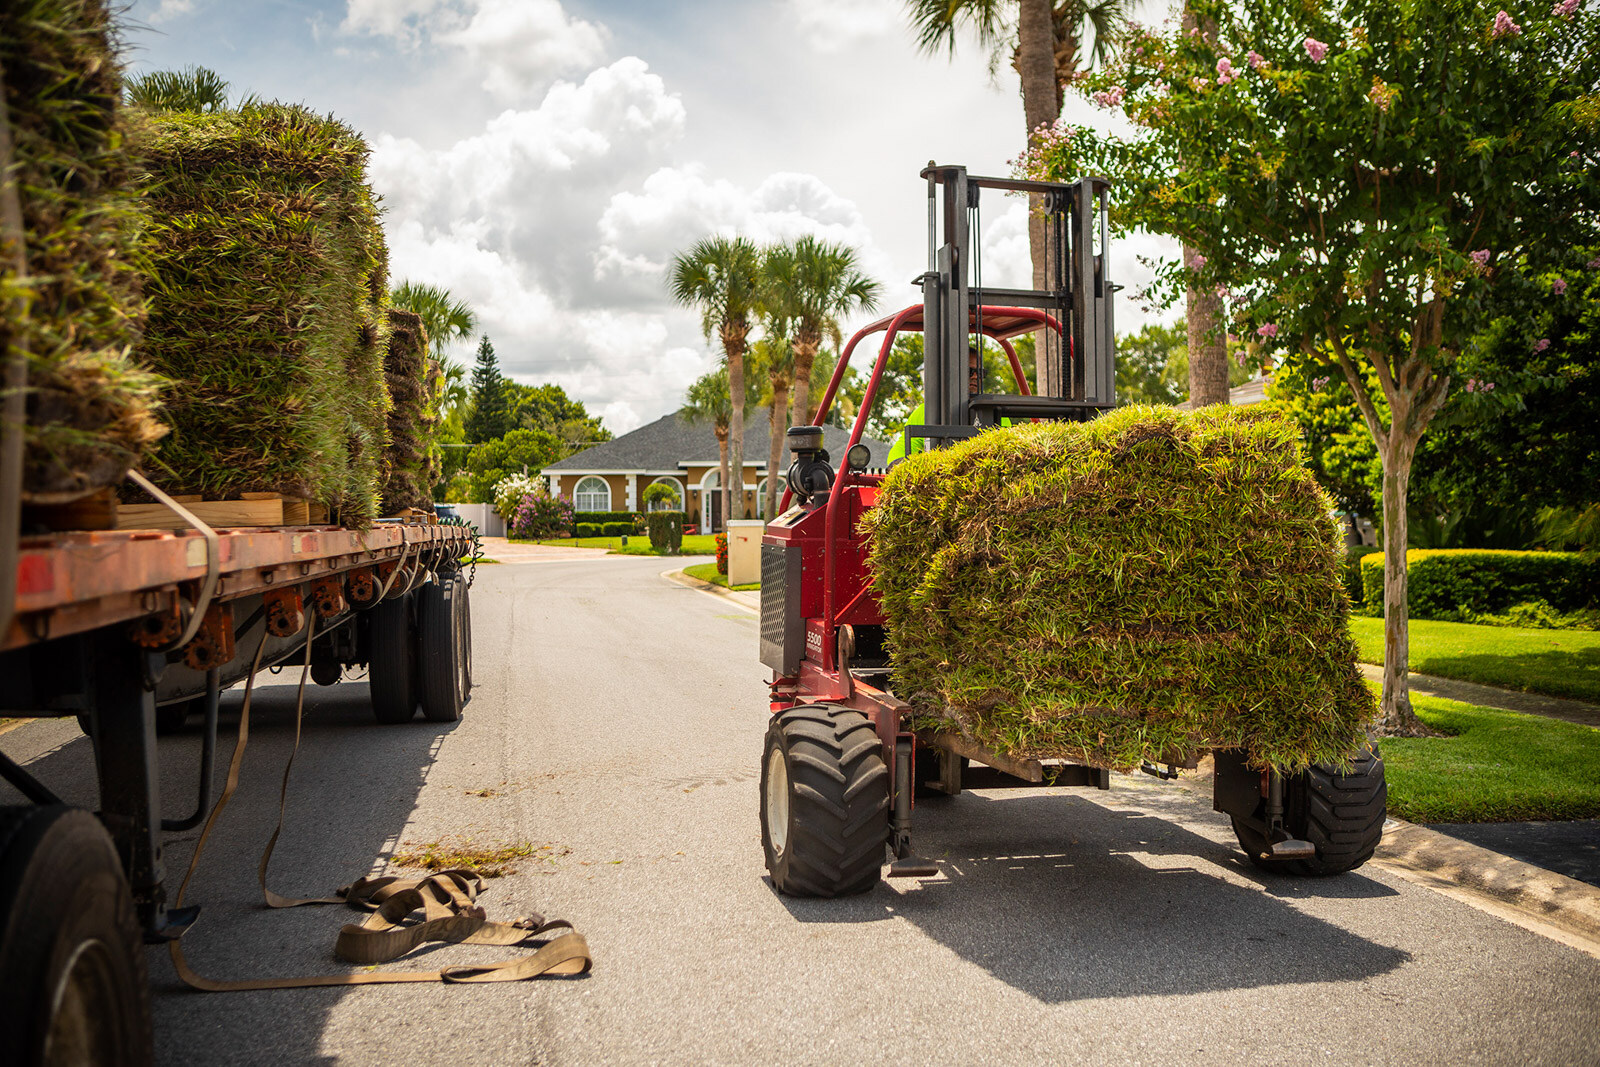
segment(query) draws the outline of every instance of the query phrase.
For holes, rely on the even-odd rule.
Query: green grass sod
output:
[[[1521,629],[1413,619],[1409,624],[1409,667],[1412,672],[1559,697],[1600,702],[1600,631]],[[1349,622],[1363,662],[1383,664],[1383,619],[1354,617]]]
[[[520,539],[510,539],[516,542],[562,547],[573,547],[607,549],[617,554],[638,555],[665,555],[651,548],[648,536],[643,534],[629,535],[627,546],[622,545],[620,536],[604,537],[560,538],[531,541]],[[714,535],[684,535],[679,555],[714,555],[716,550]]]
[[[690,576],[724,588],[730,588],[735,591],[759,590],[760,582],[729,586],[727,577],[719,573],[716,564],[712,563],[698,564],[684,568],[684,573]]]
[[[1125,407],[1085,423],[1032,424],[993,430],[951,447],[913,455],[890,471],[864,524],[872,535],[872,565],[888,624],[898,694],[918,712],[999,751],[1019,757],[1060,757],[1120,770],[1196,747],[1243,747],[1258,761],[1293,768],[1347,757],[1376,709],[1357,671],[1342,580],[1343,547],[1330,502],[1304,465],[1297,427],[1279,414],[1257,408],[1216,406],[1192,412],[1146,407]]]
[[[162,380],[130,354],[143,328],[147,309],[140,290],[146,261],[140,235],[143,227],[126,143],[128,113],[121,107],[122,75],[113,5],[99,0],[12,0],[0,4],[0,57],[21,212],[27,281],[12,272],[9,253],[0,266],[0,352],[25,351],[28,383],[23,480],[24,501],[56,504],[121,481],[128,467],[141,465],[165,430],[156,414]]]
[[[1481,707],[1455,701],[1413,695],[1414,708],[1423,722],[1449,736],[1411,739],[1385,738],[1379,744],[1385,761],[1390,813],[1413,822],[1484,822],[1589,819],[1600,817],[1600,730],[1554,719]]]

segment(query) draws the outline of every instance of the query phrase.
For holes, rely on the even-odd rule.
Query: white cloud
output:
[[[786,0],[786,7],[802,34],[813,47],[824,52],[834,52],[889,36],[907,24],[903,0]]]
[[[415,48],[426,33],[451,27],[460,20],[459,12],[444,0],[347,0],[346,15],[340,26],[341,31],[391,37],[406,47]]]
[[[160,0],[159,6],[147,16],[152,24],[159,24],[191,13],[195,5],[195,0]]]

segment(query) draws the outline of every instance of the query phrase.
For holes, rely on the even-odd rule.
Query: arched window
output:
[[[654,479],[650,485],[661,484],[670,486],[676,494],[676,502],[659,501],[651,505],[649,510],[683,510],[686,502],[683,486],[676,478],[669,476],[662,476]]]
[[[580,512],[606,512],[611,510],[611,493],[610,486],[603,478],[588,476],[579,480],[574,491],[574,510]]]

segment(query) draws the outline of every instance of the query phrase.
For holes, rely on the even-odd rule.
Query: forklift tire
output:
[[[411,622],[412,594],[407,594],[382,601],[368,612],[369,662],[369,684],[371,704],[377,721],[382,724],[402,724],[412,721],[418,702],[413,653],[414,645]]]
[[[0,1030],[10,1051],[5,1060],[31,1067],[47,1064],[86,1064],[143,1067],[154,1062],[149,983],[141,934],[115,847],[99,821],[88,812],[61,806],[4,809],[0,814],[0,998]]]
[[[452,576],[439,579],[422,587],[418,593],[417,643],[415,648],[419,694],[424,716],[430,721],[447,723],[460,720],[467,693],[464,605],[462,595],[465,588],[465,580]]]
[[[157,736],[171,736],[183,731],[191,713],[202,713],[204,709],[204,698],[188,700],[156,706],[155,728]]]
[[[871,890],[880,880],[889,830],[889,776],[878,735],[868,719],[859,712],[835,706],[811,705],[790,708],[773,716],[767,734],[761,775],[761,823],[766,865],[776,890],[787,895],[831,898]]]
[[[1315,765],[1285,783],[1285,827],[1291,835],[1314,844],[1317,853],[1313,859],[1271,861],[1260,858],[1267,851],[1265,838],[1261,831],[1234,817],[1232,821],[1239,843],[1255,865],[1267,871],[1303,876],[1321,876],[1346,872],[1362,866],[1373,854],[1380,841],[1386,817],[1386,786],[1383,761],[1375,745],[1367,744],[1351,762],[1349,774],[1332,765]]]

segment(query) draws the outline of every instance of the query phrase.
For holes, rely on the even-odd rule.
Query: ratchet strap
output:
[[[316,626],[312,615],[297,699],[294,745],[281,783],[279,819],[258,865],[258,877],[267,905],[276,908],[318,904],[343,904],[369,913],[364,921],[344,925],[335,943],[335,953],[346,961],[368,967],[391,961],[430,943],[534,947],[531,953],[496,962],[448,967],[438,971],[376,971],[258,980],[215,980],[196,973],[185,960],[181,939],[169,942],[170,956],[181,980],[201,991],[236,991],[427,982],[458,984],[517,981],[544,976],[571,976],[587,972],[593,966],[586,941],[568,922],[532,915],[509,922],[492,922],[477,901],[484,879],[472,869],[458,868],[411,880],[390,876],[363,878],[324,898],[286,898],[266,887],[266,870],[283,825],[289,777],[298,748],[305,687]],[[211,832],[238,786],[243,755],[247,745],[254,683],[266,640],[262,637],[247,681],[235,747],[224,788],[207,820],[172,907],[180,907]]]

